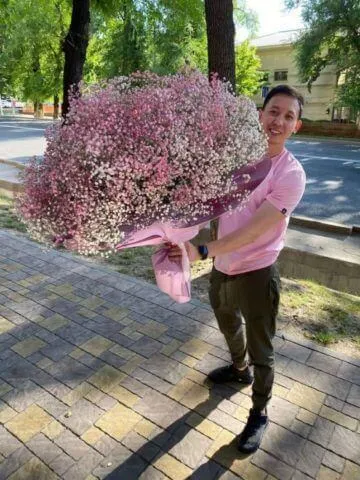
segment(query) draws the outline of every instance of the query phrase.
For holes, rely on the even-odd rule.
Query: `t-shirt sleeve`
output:
[[[266,200],[270,202],[277,209],[286,216],[290,216],[293,211],[301,200],[305,189],[306,179],[305,172],[300,166],[299,168],[293,169],[287,172],[274,182],[272,191],[267,195]]]

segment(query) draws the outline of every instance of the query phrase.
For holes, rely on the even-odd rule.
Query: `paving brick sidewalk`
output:
[[[0,230],[0,479],[22,480],[85,479],[149,480],[156,479],[282,479],[360,479],[360,362],[314,347],[276,338],[277,358],[276,384],[270,410],[271,422],[260,450],[252,456],[242,458],[236,449],[235,436],[242,430],[250,404],[250,388],[239,389],[237,385],[220,388],[206,384],[206,373],[229,360],[223,340],[209,307],[196,301],[178,306],[151,285],[67,254],[44,250],[19,235]]]

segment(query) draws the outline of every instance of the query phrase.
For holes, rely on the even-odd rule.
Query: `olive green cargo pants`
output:
[[[272,343],[276,328],[276,319],[279,304],[280,278],[276,266],[272,265],[261,269],[236,275],[227,275],[218,271],[214,267],[211,274],[209,295],[211,304],[218,322],[220,330],[224,335],[228,345],[234,365],[240,368],[246,365],[246,354],[248,354],[249,362],[254,368],[254,376],[252,400],[254,409],[261,410],[265,408],[271,397],[272,388],[274,379],[274,349]]]

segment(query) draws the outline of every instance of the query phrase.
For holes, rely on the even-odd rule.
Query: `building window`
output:
[[[274,80],[277,81],[283,81],[288,79],[288,71],[286,70],[282,70],[280,71],[275,71],[274,74]]]

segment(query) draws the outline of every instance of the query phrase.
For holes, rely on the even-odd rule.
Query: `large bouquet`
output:
[[[235,97],[224,83],[215,77],[209,82],[207,77],[197,72],[162,77],[148,73],[139,73],[115,79],[93,89],[79,98],[73,98],[66,124],[52,126],[47,133],[47,148],[42,162],[34,159],[24,173],[24,192],[19,201],[20,212],[32,236],[41,241],[63,243],[65,247],[86,254],[112,249],[123,240],[126,232],[148,226],[155,222],[174,222],[179,226],[193,224],[210,217],[214,212],[214,202],[239,203],[245,196],[245,187],[239,190],[235,184],[233,173],[261,158],[266,148],[266,139],[259,123],[254,103],[244,97]],[[245,170],[240,181],[245,185],[249,177]]]
[[[183,242],[195,237],[199,224],[217,216],[228,209],[241,205],[249,192],[257,186],[269,170],[269,161],[257,162],[266,151],[266,137],[259,123],[255,105],[245,97],[235,97],[226,85],[214,76],[211,82],[201,73],[191,73],[162,77],[148,73],[118,78],[96,87],[83,96],[72,99],[70,112],[65,124],[52,126],[47,133],[47,146],[43,161],[34,159],[24,174],[24,192],[18,203],[19,211],[33,238],[54,245],[60,244],[84,254],[91,254],[134,246],[160,243],[165,239],[181,244],[184,253],[181,266],[168,261],[166,250],[158,251],[152,259],[159,286],[176,300],[182,302],[190,299],[189,265]]]

